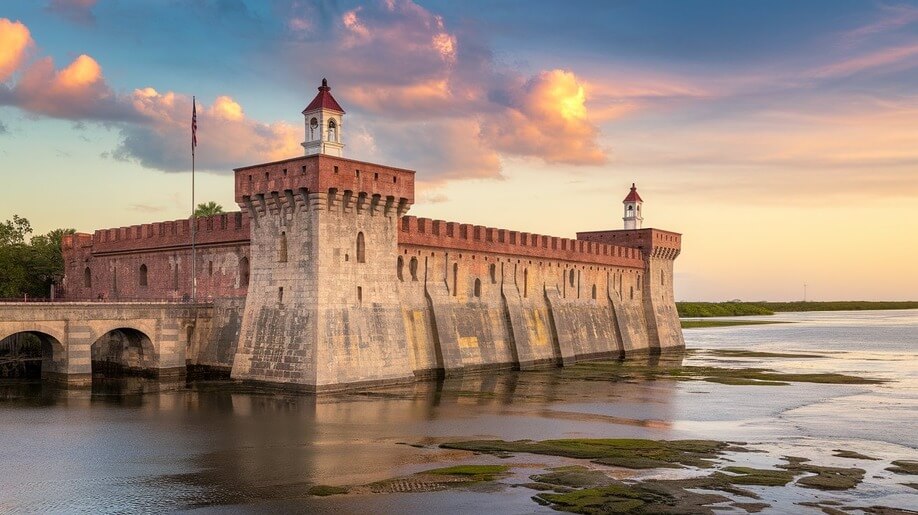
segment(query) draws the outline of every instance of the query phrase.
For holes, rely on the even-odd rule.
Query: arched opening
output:
[[[481,283],[480,279],[476,278],[474,282],[474,287],[473,291],[474,295],[477,299],[481,297]]]
[[[356,258],[358,263],[365,263],[365,240],[363,232],[359,232],[357,236],[356,245]]]
[[[311,117],[309,124],[309,131],[310,136],[308,140],[313,141],[317,139],[318,127],[318,121],[316,117]]]
[[[592,287],[592,299],[595,300],[597,299],[597,286],[594,284]]]
[[[402,256],[398,256],[397,261],[397,277],[399,281],[404,281],[403,273],[404,261]]]
[[[575,284],[575,273],[573,269],[572,268],[569,272],[569,282],[571,287],[573,287]]]
[[[418,281],[418,261],[416,257],[412,257],[409,263],[409,270],[411,277],[413,281]]]
[[[490,267],[489,273],[491,281],[492,284],[496,284],[497,280],[496,273],[496,264],[492,263]]]
[[[156,360],[154,348],[151,339],[144,333],[134,328],[116,328],[105,333],[93,343],[90,349],[92,376],[151,375],[156,375]]]
[[[148,287],[148,270],[146,265],[142,264],[139,269],[139,286],[144,287]]]
[[[172,290],[178,291],[179,287],[179,270],[178,261],[176,257],[172,264]]]
[[[337,125],[334,119],[330,119],[328,125],[328,141],[334,142],[338,142],[338,132]]]
[[[660,275],[661,285],[665,285],[665,279],[664,272],[665,271],[661,270]]]
[[[57,372],[54,362],[55,357],[63,357],[63,345],[55,338],[45,333],[37,331],[26,331],[13,334],[0,339],[0,379],[11,378],[37,378]]]
[[[523,286],[523,298],[528,297],[528,269],[524,269]]]
[[[453,272],[452,279],[453,277],[452,290],[452,295],[457,297],[458,283],[458,263],[453,263]]]
[[[92,273],[90,268],[86,267],[84,270],[83,279],[84,277],[84,287],[87,288],[91,288],[92,286]]]
[[[249,269],[249,259],[246,257],[242,257],[239,261],[239,286],[243,289],[249,285],[249,278],[250,274]]]
[[[278,253],[278,262],[287,262],[287,239],[286,232],[282,231],[279,242]]]
[[[630,288],[630,299],[633,300],[634,298],[634,288],[632,285]]]

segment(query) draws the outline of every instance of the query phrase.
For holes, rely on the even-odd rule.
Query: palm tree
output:
[[[205,217],[214,215],[224,213],[222,206],[211,200],[210,202],[198,204],[195,210],[194,215],[196,217]]]

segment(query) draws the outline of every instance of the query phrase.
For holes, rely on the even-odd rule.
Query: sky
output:
[[[304,127],[301,112],[324,77],[347,114],[342,128],[346,157],[417,170],[417,193],[412,215],[567,237],[580,231],[622,228],[622,200],[634,181],[644,201],[644,225],[683,233],[683,250],[675,265],[677,300],[799,300],[806,289],[808,300],[918,300],[918,2],[824,1],[603,1],[291,0],[4,0],[0,5],[0,221],[23,215],[38,233],[65,226],[82,231],[187,217],[191,207],[190,116],[193,95],[198,109],[196,200],[213,200],[234,211],[232,168],[301,155]]]

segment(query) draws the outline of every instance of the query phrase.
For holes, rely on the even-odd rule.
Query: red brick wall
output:
[[[414,200],[414,171],[407,170],[325,155],[314,155],[235,169],[235,187],[237,203],[244,204],[245,200],[260,194],[283,193],[286,189],[295,192],[304,189],[313,192],[325,192],[333,188],[340,192],[351,191],[355,194],[365,193],[371,196],[377,194],[384,198],[392,197],[397,201],[404,198],[404,204],[411,205]]]
[[[640,250],[626,246],[555,237],[465,224],[405,216],[400,220],[399,245],[421,246],[438,249],[450,249],[504,255],[624,267],[643,268],[643,256]]]
[[[191,296],[192,281],[190,220],[164,222],[96,231],[93,235],[79,234],[65,237],[62,246],[65,263],[65,278],[59,293],[61,297],[70,300],[97,300],[101,297],[107,300],[179,300]],[[197,219],[196,249],[197,259],[197,299],[203,299],[245,296],[246,284],[240,267],[248,257],[249,224],[246,216],[238,212]],[[146,266],[146,285],[141,284],[141,266]],[[90,275],[89,285],[86,281],[87,268]]]
[[[657,229],[648,228],[635,230],[615,230],[580,232],[576,233],[578,240],[631,247],[641,249],[648,253],[653,249],[666,249],[671,254],[677,255],[681,249],[681,234]]]

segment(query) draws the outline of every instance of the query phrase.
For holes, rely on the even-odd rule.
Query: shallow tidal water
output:
[[[756,453],[728,454],[737,464],[769,469],[787,455],[806,457],[820,465],[866,469],[864,481],[854,489],[835,492],[787,487],[749,487],[769,505],[762,513],[822,513],[798,502],[834,500],[848,506],[918,509],[918,491],[903,484],[918,482],[918,476],[898,475],[885,470],[892,460],[918,460],[918,311],[786,313],[764,318],[795,323],[685,330],[688,351],[682,365],[768,368],[783,372],[834,372],[888,380],[876,385],[792,383],[786,386],[738,386],[699,381],[652,380],[590,381],[567,369],[489,372],[395,388],[316,396],[243,386],[221,381],[168,384],[136,379],[101,381],[90,390],[60,390],[34,381],[0,381],[0,512],[231,512],[452,513],[487,512],[512,513],[554,512],[530,499],[538,492],[517,485],[547,468],[584,461],[522,453],[505,458],[439,448],[438,444],[453,440],[587,438],[707,439],[743,442]],[[512,466],[509,478],[436,492],[365,493],[317,497],[305,495],[311,485],[360,485],[456,464],[499,464]],[[679,478],[698,473],[689,469],[634,470],[596,466],[618,479]],[[735,350],[819,354],[819,358],[724,357],[718,350]],[[833,457],[833,449],[851,450],[874,457],[877,461]],[[746,513],[725,505],[724,512]]]

